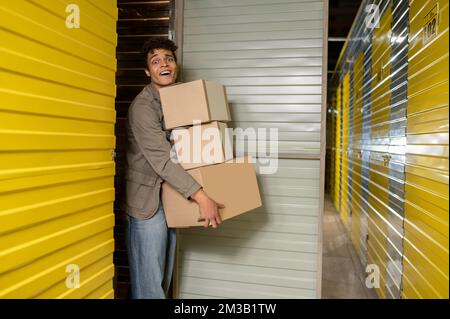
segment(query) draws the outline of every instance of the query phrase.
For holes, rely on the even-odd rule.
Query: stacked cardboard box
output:
[[[175,152],[174,157],[188,172],[195,179],[201,184],[205,192],[217,202],[226,205],[220,212],[223,221],[261,206],[261,201],[255,171],[250,158],[233,159],[232,140],[226,129],[226,123],[231,120],[225,88],[221,85],[209,81],[199,80],[160,89],[161,100],[164,117],[164,124],[166,129],[173,129],[172,136]],[[162,198],[167,222],[169,227],[187,227],[204,225],[199,219],[200,215],[198,205],[194,202],[186,199],[167,183],[162,184]]]

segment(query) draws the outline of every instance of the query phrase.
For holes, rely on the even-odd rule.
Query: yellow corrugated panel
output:
[[[380,20],[380,28],[374,28],[372,40],[372,90],[371,98],[372,102],[371,109],[371,133],[372,139],[376,139],[380,137],[384,137],[389,135],[390,109],[390,91],[391,79],[390,75],[391,63],[391,45],[392,11],[392,7],[390,4]]]
[[[327,140],[326,151],[326,175],[325,179],[326,189],[332,199],[333,197],[333,186],[332,181],[334,181],[333,171],[334,161],[334,146],[332,141],[334,141],[333,128],[333,115],[332,108],[334,104],[333,95],[330,94],[329,100],[330,100],[329,104],[329,108],[327,110],[327,125],[326,136]]]
[[[335,187],[334,189],[335,173],[335,140],[336,136],[335,127],[336,124],[334,112],[329,113],[329,120],[327,126],[327,130],[329,133],[329,138],[327,141],[327,145],[332,145],[328,150],[330,153],[330,157],[329,166],[327,169],[329,173],[327,182],[329,186],[330,196],[334,202]],[[331,98],[331,106],[335,106],[336,101],[335,94]]]
[[[355,60],[353,71],[353,92],[354,96],[353,119],[353,150],[352,155],[353,157],[351,195],[352,193],[351,212],[352,210],[351,235],[352,241],[359,255],[361,252],[361,245],[360,241],[361,235],[361,229],[362,199],[361,200],[362,193],[361,189],[362,181],[362,169],[361,152],[362,130],[363,84],[363,69],[364,55],[362,51]]]
[[[334,202],[335,208],[339,211],[340,188],[341,174],[341,162],[340,164],[341,156],[341,150],[342,152],[341,145],[341,85],[339,85],[336,92],[336,113],[335,117],[336,121],[335,130],[336,137],[335,138],[335,174],[334,187],[335,191],[334,196]]]
[[[111,154],[115,144],[114,128],[115,120],[114,104],[116,60],[115,56],[117,8],[116,1],[75,1],[80,10],[80,28],[70,29],[66,26],[66,7],[74,1],[56,0],[22,0],[12,1],[0,0],[0,18],[2,25],[0,33],[0,118],[2,125],[0,132],[0,243],[0,298],[113,298],[112,278],[114,273],[112,257],[114,246],[113,232],[114,220],[113,210],[115,165]],[[65,284],[73,273],[69,265],[76,265],[80,271],[79,288]]]
[[[349,189],[348,184],[348,172],[349,158],[348,154],[349,138],[349,122],[350,100],[350,74],[346,73],[343,79],[342,88],[342,153],[341,151],[342,160],[341,175],[342,173],[341,188],[341,196],[340,215],[344,225],[348,226],[349,205],[348,204],[348,193]]]
[[[416,0],[411,2],[410,23],[408,81],[408,105],[406,173],[405,236],[404,249],[403,298],[449,298],[449,259],[448,242],[449,212],[448,207],[449,201],[448,144],[449,120],[448,114],[449,108],[448,83],[449,77],[449,35],[448,28],[449,0],[425,2]]]
[[[332,118],[333,123],[332,121],[333,126],[332,127],[332,141],[331,141],[333,149],[332,157],[333,171],[332,177],[333,179],[331,182],[333,192],[332,193],[332,198],[334,202],[335,200],[336,192],[338,191],[336,188],[336,175],[339,173],[336,171],[337,167],[337,147],[336,141],[337,135],[337,114],[336,114],[333,109]],[[333,105],[336,110],[337,96],[336,92],[333,96]]]
[[[352,208],[351,225],[351,239],[353,243],[358,254],[361,252],[361,215],[363,214],[362,207],[362,202],[361,185],[362,181],[361,174],[361,160],[358,155],[354,153],[353,157],[352,190],[351,188],[352,195],[351,210]]]
[[[388,231],[387,227],[388,209],[388,201],[389,171],[387,163],[383,160],[384,152],[388,152],[389,137],[390,121],[390,91],[391,45],[392,7],[390,4],[380,19],[380,27],[374,29],[372,40],[372,74],[373,78],[372,82],[371,107],[371,141],[372,147],[370,159],[369,205],[368,214],[368,264],[372,263],[379,266],[381,278],[380,283],[380,288],[376,291],[380,297],[386,297],[385,286],[387,258],[387,241]]]

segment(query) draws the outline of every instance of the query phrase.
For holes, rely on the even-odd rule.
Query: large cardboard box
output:
[[[193,125],[193,121],[200,123],[206,123],[212,121],[216,121],[227,122],[231,120],[225,88],[224,86],[210,81],[202,80],[195,81],[184,83],[162,88],[159,90],[164,118],[164,124],[166,129],[171,129],[183,126]]]
[[[204,191],[213,199],[217,202],[226,206],[220,210],[222,220],[226,220],[259,207],[262,205],[254,167],[247,157],[242,163],[235,162],[237,159],[224,163],[211,165],[189,170],[188,173],[203,186]],[[197,226],[202,226],[204,223],[199,221],[200,216],[198,204],[185,198],[175,190],[165,181],[162,186],[162,199],[167,222],[168,226],[174,228]]]
[[[209,123],[174,129],[171,134],[171,138],[173,142],[173,151],[172,158],[176,159],[184,169],[191,169],[203,166],[225,162],[233,159],[233,147],[232,134],[228,132],[226,123],[214,121]]]

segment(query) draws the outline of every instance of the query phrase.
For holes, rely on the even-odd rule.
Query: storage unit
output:
[[[335,119],[335,134],[334,163],[334,172],[335,170],[334,179],[334,194],[333,199],[334,205],[339,211],[340,207],[341,187],[341,159],[342,147],[341,143],[342,137],[342,131],[341,127],[342,125],[341,121],[342,115],[341,116],[342,110],[342,85],[339,85],[336,90]]]
[[[345,209],[345,203],[351,200],[351,237],[364,265],[377,265],[380,275],[380,286],[375,289],[381,298],[448,298],[448,1],[429,1],[385,0],[376,2],[379,10],[379,21],[367,20],[366,9],[370,1],[363,1],[342,53],[329,92],[342,91],[342,101],[331,101],[331,113],[336,112],[338,117],[342,115],[341,123],[327,127],[335,132],[327,135],[334,136],[331,145],[342,145],[342,163],[336,163],[329,169],[335,172],[334,180],[341,180],[340,184],[331,183],[333,196],[341,189],[339,209],[344,223],[348,223],[348,213]],[[349,75],[351,86],[348,109],[344,98]],[[352,176],[348,178],[348,194],[344,194],[345,190],[341,183],[350,173],[350,166]],[[351,141],[347,139],[338,125],[353,133]],[[345,159],[344,151],[352,149],[352,155]]]
[[[371,88],[370,97],[371,101],[370,122],[371,131],[370,139],[366,142],[370,153],[369,157],[368,214],[368,243],[367,255],[369,264],[376,264],[380,270],[380,287],[377,291],[378,295],[384,298],[386,294],[385,288],[386,284],[387,254],[387,237],[388,227],[387,223],[388,211],[389,158],[388,149],[390,142],[389,136],[390,94],[391,43],[392,9],[390,1],[381,2],[379,27],[373,30],[371,54]]]
[[[335,167],[334,160],[335,162],[335,147],[334,143],[326,143],[326,165],[327,169],[325,173],[325,192],[329,194],[330,198],[333,199],[334,197],[334,188],[332,185],[334,181]],[[326,135],[326,141],[335,141],[335,114],[333,109],[332,111],[331,105],[335,105],[335,94],[330,94],[327,98],[331,101],[327,103],[326,126],[327,126]]]
[[[409,20],[410,29],[409,40],[410,46],[408,54],[408,120],[407,125],[405,223],[403,288],[402,296],[406,298],[449,298],[449,255],[448,251],[449,196],[448,148],[449,128],[449,76],[448,72],[449,62],[449,1],[411,1]]]
[[[365,243],[367,234],[362,231],[364,221],[367,225],[366,213],[363,209],[362,186],[362,147],[361,143],[363,134],[362,127],[362,118],[363,102],[362,98],[363,86],[363,69],[364,55],[362,51],[355,59],[354,66],[354,70],[351,74],[352,84],[353,116],[350,122],[352,129],[352,143],[350,160],[352,164],[352,169],[351,186],[349,190],[351,197],[351,238],[359,256],[364,251]],[[360,259],[365,260],[361,256]]]
[[[41,0],[37,1],[2,1],[0,3],[0,18],[2,25],[0,32],[0,152],[0,298],[113,298],[113,261],[114,241],[113,236],[114,216],[113,212],[115,163],[113,159],[115,143],[114,131],[115,115],[114,107],[116,62],[115,58],[117,9],[115,1],[76,1],[77,8],[68,1]],[[80,28],[71,28],[76,20],[77,12],[81,12]]]
[[[176,277],[177,296],[183,298],[320,298],[321,276],[321,219],[324,165],[324,133],[325,115],[323,111],[326,68],[323,62],[326,51],[326,1],[287,0],[280,3],[267,0],[233,0],[225,1],[187,0],[177,9],[184,21],[179,22],[181,32],[178,42],[182,48],[183,80],[189,81],[201,78],[226,85],[232,118],[231,127],[250,128],[279,128],[279,150],[278,169],[275,174],[258,176],[263,204],[261,208],[229,220],[216,230],[196,228],[180,231],[178,273]],[[265,141],[269,136],[259,139]]]

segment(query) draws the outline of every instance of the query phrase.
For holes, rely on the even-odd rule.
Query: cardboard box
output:
[[[213,164],[222,163],[233,159],[233,155],[232,134],[228,134],[226,124],[221,122],[214,121],[209,123],[174,129],[170,135],[174,145],[173,150],[176,156],[174,156],[184,169],[190,169]]]
[[[246,157],[244,163],[237,163],[233,160],[225,163],[206,166],[187,171],[196,180],[202,185],[205,192],[213,199],[217,202],[225,205],[225,208],[219,210],[222,220],[226,220],[259,207],[262,205],[254,167]],[[162,199],[167,222],[168,226],[173,228],[197,226],[202,226],[204,222],[199,222],[200,215],[198,204],[185,198],[175,190],[165,181],[162,186]]]
[[[200,80],[179,84],[159,89],[164,119],[165,129],[171,129],[183,126],[193,125],[193,121],[198,121],[198,123],[205,123],[215,121],[227,122],[231,120],[226,94],[224,86],[213,82]]]

